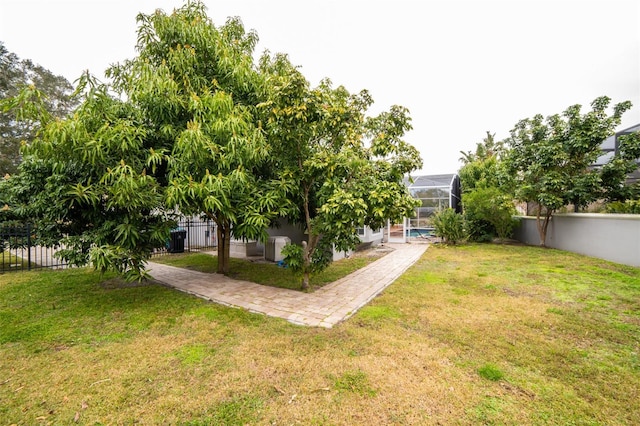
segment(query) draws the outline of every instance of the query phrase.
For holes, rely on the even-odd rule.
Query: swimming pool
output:
[[[406,232],[407,237],[414,238],[424,237],[423,238],[434,236],[434,230],[431,228],[410,228],[412,229],[407,229]]]

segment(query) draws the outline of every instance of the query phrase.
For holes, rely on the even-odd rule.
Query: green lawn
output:
[[[505,245],[471,245],[459,247],[430,247],[420,261],[378,297],[344,323],[330,329],[306,328],[277,319],[217,305],[153,283],[131,284],[84,269],[33,272],[0,275],[0,424],[36,424],[329,425],[467,425],[474,424],[519,425],[640,425],[640,270],[555,250]]]
[[[26,269],[29,267],[27,260],[17,256],[13,253],[9,251],[0,252],[0,271],[8,271]],[[38,265],[34,262],[30,262],[32,267],[36,267]]]
[[[231,257],[229,277],[275,287],[301,290],[302,276],[293,272],[289,269],[278,266],[274,263],[257,262]],[[334,262],[320,274],[312,275],[310,282],[311,290],[321,287],[345,276],[384,256],[385,251],[372,248],[354,253],[349,257]],[[195,270],[208,273],[215,273],[217,269],[217,256],[210,253],[186,253],[182,254],[172,254],[154,257],[151,261]]]

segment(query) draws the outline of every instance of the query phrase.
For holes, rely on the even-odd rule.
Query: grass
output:
[[[0,271],[6,271],[27,269],[29,265],[27,260],[12,253],[8,251],[3,251],[5,252],[0,252]],[[38,265],[31,261],[31,267],[35,267]]]
[[[110,275],[103,276],[86,269],[3,274],[0,282],[0,424],[36,425],[40,424],[315,425],[436,425],[502,424],[535,425],[640,425],[640,270],[556,250],[504,245],[471,245],[458,247],[430,247],[419,262],[352,318],[329,330],[296,326],[283,320],[217,305],[153,283],[127,285]]]
[[[496,366],[492,364],[486,364],[478,369],[478,374],[482,377],[488,380],[494,381],[498,381],[504,378],[504,373]]]
[[[351,392],[360,395],[364,395],[375,396],[376,391],[370,387],[369,381],[365,372],[359,370],[354,372],[345,372],[340,377],[335,379],[333,385],[338,391]]]
[[[302,279],[301,275],[297,274],[286,268],[280,267],[273,263],[257,262],[244,259],[230,258],[230,277],[269,286],[297,290],[301,289]],[[386,252],[373,248],[353,253],[348,257],[334,262],[320,274],[312,275],[310,282],[311,290],[316,289],[343,277],[382,257]],[[154,257],[152,261],[173,266],[191,269],[207,273],[215,273],[217,269],[217,256],[205,253],[185,253]]]

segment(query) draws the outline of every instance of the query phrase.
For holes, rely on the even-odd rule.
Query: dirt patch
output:
[[[376,246],[369,246],[365,248],[356,251],[349,256],[352,257],[363,257],[372,258],[370,257],[377,258],[382,257],[387,254],[394,251],[396,249],[382,245]]]
[[[163,285],[162,283],[156,280],[152,279],[144,279],[140,281],[127,282],[127,281],[120,277],[115,277],[101,282],[100,286],[105,289],[120,289],[125,288],[146,287],[154,285]]]

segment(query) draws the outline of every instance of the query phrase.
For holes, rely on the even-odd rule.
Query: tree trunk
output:
[[[303,272],[302,290],[308,290],[310,287],[310,274],[309,270],[305,270],[304,274]]]
[[[303,273],[302,290],[308,290],[310,285],[310,270],[311,262],[310,251],[309,246],[306,241],[302,241],[303,255]]]
[[[317,243],[317,238],[314,238],[312,230],[312,224],[310,212],[309,201],[310,186],[305,186],[304,191],[304,204],[305,222],[307,234],[309,239],[308,243],[305,241],[302,242],[303,254],[303,275],[302,290],[308,290],[310,286],[310,275],[312,255]]]
[[[230,230],[229,225],[226,221],[220,220],[217,224],[218,250],[218,258],[217,273],[225,274],[226,276],[229,272],[230,244]]]
[[[305,241],[302,242],[303,254],[303,276],[302,289],[307,291],[310,287],[310,276],[312,257],[314,251],[321,236],[315,236],[309,232],[309,244]]]
[[[553,211],[546,209],[543,217],[541,217],[541,212],[542,206],[538,203],[538,209],[536,219],[537,217],[537,227],[539,235],[540,241],[540,247],[546,247],[546,238],[548,226],[552,215]]]

